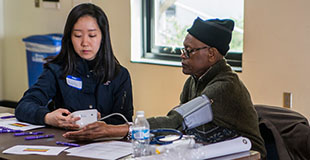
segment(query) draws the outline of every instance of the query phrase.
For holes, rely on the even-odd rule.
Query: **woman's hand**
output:
[[[44,119],[46,124],[57,127],[59,127],[63,128],[76,130],[79,129],[79,125],[78,125],[74,123],[80,119],[80,117],[77,117],[73,118],[70,114],[72,113],[66,109],[60,108],[56,110],[47,114],[46,115]]]
[[[80,130],[76,131],[71,131],[64,134],[63,135],[65,138],[75,140],[93,140],[98,138],[107,137],[123,137],[127,135],[129,126],[127,124],[119,125],[109,125],[102,121],[98,121],[91,124],[87,125]]]

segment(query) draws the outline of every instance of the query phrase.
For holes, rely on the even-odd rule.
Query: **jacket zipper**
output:
[[[120,108],[122,110],[123,110],[126,98],[127,94],[127,92],[125,90],[124,93],[122,97],[122,104]]]

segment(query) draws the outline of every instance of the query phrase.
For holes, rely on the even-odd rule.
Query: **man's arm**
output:
[[[127,124],[115,125],[106,124],[106,123],[102,121],[98,121],[96,122],[88,125],[77,131],[72,131],[66,132],[63,136],[68,139],[77,140],[92,140],[97,138],[110,137],[124,137],[128,134],[129,130],[129,125]],[[150,122],[150,127],[151,129],[160,128],[171,128],[175,129],[182,130],[182,125],[183,119],[181,115],[177,112],[173,110],[171,110],[168,114],[167,116],[153,117],[148,119],[149,124]]]
[[[125,137],[129,131],[129,124],[115,125],[106,124],[106,123],[102,121],[98,121],[84,127],[80,130],[76,131],[72,131],[66,132],[63,136],[68,139],[77,140],[93,140],[98,138],[109,137]]]
[[[152,117],[147,119],[150,125],[150,129],[164,128],[168,128],[175,129],[182,131],[183,127],[182,129],[183,118],[179,113],[174,110],[171,110],[167,115],[167,116]]]

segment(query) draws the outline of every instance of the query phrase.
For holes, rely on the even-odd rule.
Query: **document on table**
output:
[[[10,113],[0,113],[0,117],[8,116],[14,116],[14,114]],[[1,117],[0,120],[4,120],[5,119],[1,119]]]
[[[238,137],[233,139],[220,142],[206,145],[196,148],[183,148],[185,147],[179,148],[177,147],[172,149],[168,152],[163,153],[161,154],[143,157],[140,157],[137,159],[142,160],[163,159],[175,160],[184,159],[198,160],[203,159],[210,159],[210,158],[218,160],[240,158],[240,156],[244,156],[249,155],[249,152],[251,148],[251,143],[249,139],[245,137]],[[227,157],[222,157],[225,156]]]
[[[88,158],[105,159],[116,159],[132,154],[132,147],[131,143],[127,142],[115,141],[111,141],[107,142],[104,142],[94,143],[86,145],[79,147],[77,147],[66,150],[66,152],[70,152],[66,155],[73,156],[84,157]]]
[[[31,145],[17,145],[3,151],[2,153],[9,154],[27,155],[29,154],[46,155],[57,155],[64,150],[68,148],[69,147],[57,147],[49,146]]]
[[[251,142],[248,138],[244,137],[238,137],[233,139],[220,142],[207,145],[200,147],[196,152],[200,153],[198,152],[206,151],[207,155],[206,153],[202,158],[209,159],[207,158],[212,158],[226,155],[238,153],[248,151],[250,151],[252,144],[251,146]]]
[[[40,128],[45,127],[44,125],[35,125],[28,123],[18,121],[16,118],[11,118],[7,120],[2,120],[0,121],[0,125],[1,127],[5,127],[10,129],[17,130],[27,131],[28,130]]]

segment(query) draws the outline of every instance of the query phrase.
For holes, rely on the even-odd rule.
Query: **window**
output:
[[[142,27],[143,33],[141,34],[142,48],[142,52],[139,57],[152,63],[161,62],[168,62],[164,64],[169,65],[169,61],[171,65],[180,66],[180,50],[183,46],[183,40],[187,33],[187,29],[191,26],[194,20],[198,17],[203,19],[222,18],[229,18],[235,20],[235,26],[229,52],[226,56],[228,63],[237,71],[241,71],[242,62],[243,42],[243,0],[169,0],[141,0],[142,12]]]

